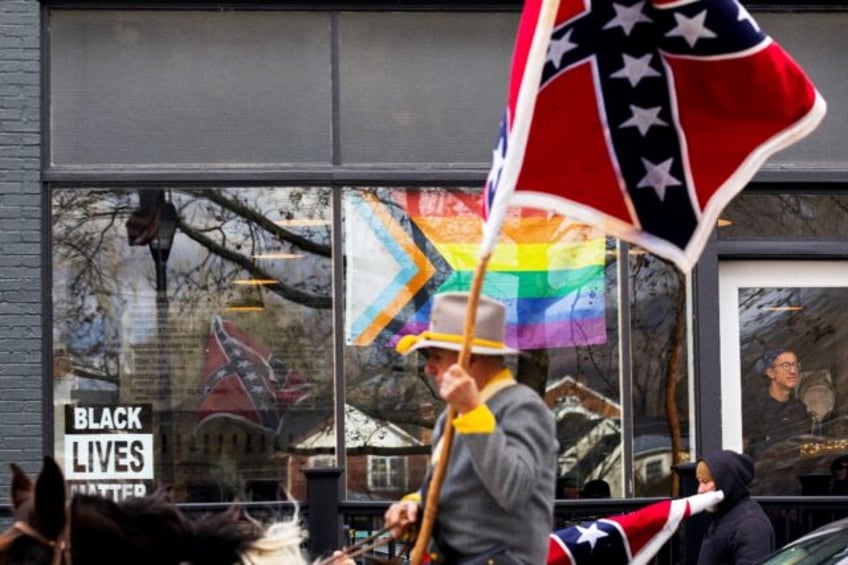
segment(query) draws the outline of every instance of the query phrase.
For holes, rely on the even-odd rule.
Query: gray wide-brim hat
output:
[[[456,351],[461,351],[464,338],[464,327],[469,298],[469,292],[446,292],[438,294],[434,297],[428,330],[416,335],[405,335],[396,345],[396,349],[402,356],[423,348],[438,348]],[[474,336],[471,345],[471,353],[479,355],[497,355],[518,354],[518,350],[508,347],[505,343],[505,308],[503,304],[491,298],[481,295],[477,306]]]

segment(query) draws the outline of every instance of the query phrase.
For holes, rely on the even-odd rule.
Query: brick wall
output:
[[[40,189],[40,5],[36,0],[1,0],[0,5],[0,502],[8,501],[9,462],[17,462],[32,472],[39,470],[43,447],[42,385],[45,369],[42,365],[42,314],[41,225],[42,217]]]

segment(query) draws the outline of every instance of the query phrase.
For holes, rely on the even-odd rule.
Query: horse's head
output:
[[[0,536],[0,563],[9,564],[15,563],[28,564],[52,563],[57,564],[67,557],[69,538],[67,527],[67,516],[65,482],[61,470],[52,458],[46,457],[42,470],[34,484],[19,466],[12,464],[12,480],[11,495],[15,522],[12,528]]]
[[[276,546],[269,547],[267,538],[262,545],[264,530],[256,524],[241,520],[237,508],[209,515],[197,520],[189,520],[163,493],[117,502],[98,496],[76,495],[67,503],[65,482],[61,470],[52,458],[47,457],[35,483],[16,465],[12,465],[13,476],[11,493],[14,510],[15,525],[0,536],[0,565],[102,565],[177,565],[185,563],[195,565],[231,565],[245,561],[245,557],[281,555],[282,546],[299,553],[300,530],[296,524],[292,524],[294,535],[273,538]]]

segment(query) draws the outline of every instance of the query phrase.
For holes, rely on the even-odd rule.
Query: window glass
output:
[[[339,14],[339,108],[341,160],[348,164],[393,163],[489,163],[496,132],[493,126],[498,123],[502,114],[513,44],[508,38],[514,37],[519,15],[514,12],[414,12],[349,11]]]
[[[369,456],[368,461],[368,483],[370,488],[374,490],[405,490],[407,487],[406,457],[391,457]]]
[[[634,489],[636,496],[668,496],[674,476],[672,465],[687,461],[689,452],[688,369],[686,313],[686,284],[684,275],[671,264],[637,248],[629,248],[630,261],[632,384],[634,429],[633,448],[635,485]]]
[[[421,188],[362,188],[344,194],[346,390],[348,404],[367,416],[369,426],[380,433],[365,434],[352,431],[346,421],[348,444],[348,496],[369,498],[398,497],[405,492],[376,492],[354,471],[367,454],[406,455],[410,489],[418,488],[427,463],[432,429],[443,405],[431,380],[423,374],[423,361],[417,353],[403,359],[392,348],[400,336],[426,330],[431,297],[439,291],[467,289],[473,276],[480,237],[480,190]],[[580,474],[581,481],[601,477],[616,485],[615,493],[621,495],[620,433],[615,262],[607,247],[612,244],[599,232],[550,213],[516,208],[509,214],[484,280],[483,293],[505,301],[508,313],[508,342],[523,351],[512,364],[519,380],[536,389],[556,412],[560,445],[559,475]]]
[[[827,194],[810,191],[788,193],[784,192],[744,191],[733,200],[724,210],[718,223],[718,238],[728,240],[763,239],[784,240],[791,238],[809,239],[818,238],[848,238],[848,223],[845,219],[848,208],[848,194],[829,192]]]
[[[727,448],[744,450],[754,458],[756,479],[751,488],[752,493],[767,495],[827,494],[844,492],[846,476],[836,476],[833,465],[848,452],[848,430],[844,398],[848,392],[846,369],[848,365],[844,344],[847,337],[843,322],[848,305],[848,291],[843,287],[848,271],[844,262],[810,261],[735,261],[721,264],[722,328],[722,398],[729,406],[723,407],[724,443]]]
[[[306,498],[303,469],[342,464],[335,459],[334,384],[330,188],[218,188],[202,189],[53,189],[53,305],[55,448],[76,487],[124,496],[147,492],[159,483],[174,483],[181,501]],[[392,347],[402,335],[425,330],[432,296],[439,291],[469,287],[480,238],[480,190],[409,187],[345,188],[343,192],[345,433],[347,494],[350,499],[393,499],[421,485],[429,460],[432,427],[443,406],[417,355],[401,358]],[[507,303],[509,343],[523,351],[511,363],[519,378],[542,394],[557,418],[560,486],[580,490],[588,480],[606,480],[613,496],[625,496],[616,242],[589,227],[539,210],[515,209],[509,212],[482,291]],[[686,450],[686,362],[681,279],[673,266],[630,248],[632,378],[635,471],[637,496],[667,494],[674,449]],[[678,413],[668,416],[666,396],[672,396]],[[642,468],[661,456],[661,470]]]
[[[333,417],[330,193],[329,189],[265,188],[167,189],[52,189],[52,239],[55,449],[74,488],[122,495],[148,492],[160,483],[173,484],[178,501],[275,499],[303,491],[293,447]]]
[[[785,178],[791,178],[793,173],[803,171],[843,171],[846,164],[845,146],[848,129],[848,113],[832,111],[833,101],[848,99],[848,82],[841,73],[832,69],[844,68],[848,52],[843,47],[842,37],[848,26],[848,15],[842,7],[835,9],[820,9],[827,4],[838,4],[835,0],[792,2],[795,6],[801,4],[817,4],[819,9],[773,9],[782,5],[788,7],[790,3],[778,2],[769,2],[772,7],[769,12],[757,12],[753,14],[757,22],[807,73],[824,99],[831,103],[831,109],[819,127],[807,137],[770,157],[766,165],[767,169],[778,172]]]
[[[846,337],[842,321],[848,308],[848,289],[819,287],[757,287],[739,289],[742,368],[743,440],[745,448],[756,460],[758,473],[757,492],[773,494],[824,494],[830,489],[830,464],[835,458],[848,452],[845,402],[839,402],[848,392],[845,374],[845,358],[840,352]]]

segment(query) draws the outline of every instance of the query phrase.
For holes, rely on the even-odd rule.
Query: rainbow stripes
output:
[[[382,191],[379,195],[366,191],[348,196],[345,205],[347,273],[346,320],[348,343],[355,345],[394,344],[401,336],[426,330],[433,294],[441,291],[469,289],[477,261],[483,225],[480,215],[480,195],[421,190]],[[604,268],[605,237],[599,231],[548,212],[525,209],[509,211],[488,266],[483,292],[504,302],[507,308],[507,344],[522,350],[605,343]]]
[[[507,343],[519,349],[533,349],[606,343],[604,296],[604,263],[605,241],[603,234],[589,227],[546,212],[526,209],[507,217],[489,263],[482,292],[504,302],[507,308]],[[482,236],[482,223],[478,214],[480,197],[462,197],[440,193],[407,193],[405,197],[407,210],[414,222],[452,269],[436,291],[467,290],[470,286]],[[429,302],[404,327],[400,334],[417,333],[426,329],[429,312]]]

